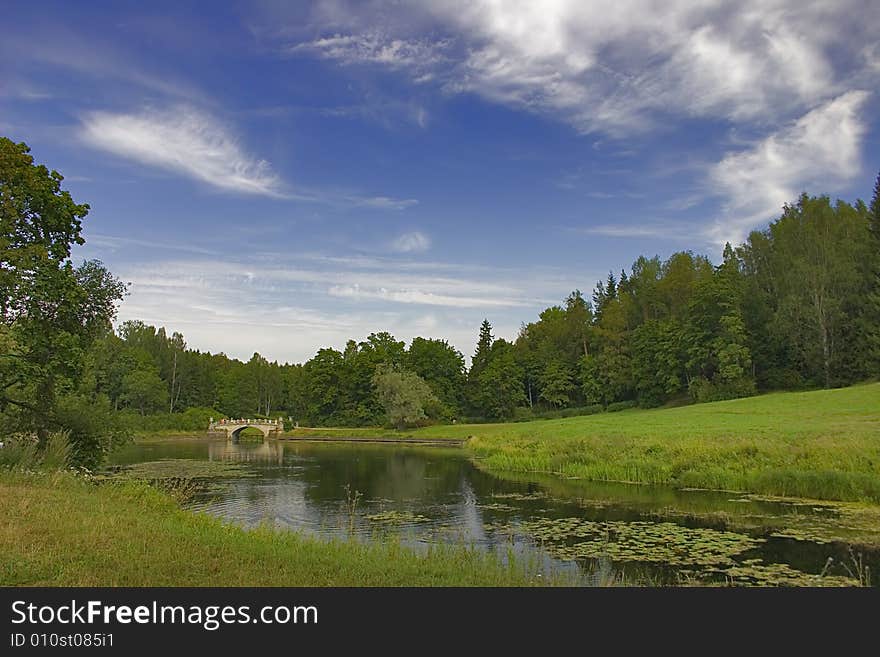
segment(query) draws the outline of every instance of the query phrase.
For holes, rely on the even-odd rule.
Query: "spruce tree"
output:
[[[484,319],[480,328],[477,346],[472,361],[472,365],[470,373],[471,378],[475,378],[488,364],[490,352],[493,343],[492,328],[488,320]]]
[[[880,174],[879,172],[876,180],[872,200],[869,209],[869,225],[873,235],[876,240],[880,241]]]

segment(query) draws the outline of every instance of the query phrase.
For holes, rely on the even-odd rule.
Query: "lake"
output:
[[[880,527],[858,527],[857,519],[835,504],[775,500],[722,491],[677,490],[667,487],[578,481],[538,475],[495,476],[477,468],[465,449],[381,444],[313,443],[302,441],[233,442],[185,438],[131,443],[112,456],[115,466],[169,459],[192,459],[245,464],[243,474],[226,478],[189,498],[185,506],[248,527],[267,524],[328,538],[384,540],[390,537],[418,550],[437,543],[462,544],[489,551],[589,585],[616,580],[657,585],[697,582],[772,585],[844,585],[857,583],[867,572],[880,573],[880,554],[876,548],[854,547],[854,543],[880,544]]]

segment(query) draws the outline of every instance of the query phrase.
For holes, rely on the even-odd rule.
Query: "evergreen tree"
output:
[[[470,373],[470,378],[476,378],[488,364],[490,354],[493,343],[492,327],[488,320],[484,319],[480,326],[478,342],[472,361]]]
[[[869,225],[872,233],[876,240],[880,243],[880,173],[878,173],[874,189],[872,200],[869,209],[870,213],[869,218]]]
[[[869,230],[872,236],[870,251],[870,265],[868,269],[868,277],[866,299],[865,335],[867,344],[867,353],[870,373],[874,376],[880,376],[880,173],[878,173],[871,202],[868,211]]]

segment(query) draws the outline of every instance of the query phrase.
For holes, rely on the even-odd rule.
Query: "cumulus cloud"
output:
[[[391,245],[392,250],[401,253],[407,253],[422,252],[428,250],[431,245],[431,239],[425,234],[418,231],[403,233],[393,241]]]
[[[282,183],[266,161],[255,158],[244,151],[227,129],[212,117],[189,107],[180,106],[166,111],[147,111],[136,114],[116,114],[108,112],[94,112],[84,117],[80,136],[91,146],[140,163],[175,172],[227,191],[268,196],[282,196]]]
[[[715,192],[724,198],[723,217],[710,227],[709,236],[717,243],[740,241],[750,229],[779,215],[783,204],[794,200],[800,192],[809,189],[833,191],[858,175],[861,167],[861,143],[866,128],[858,112],[869,96],[867,92],[854,89],[809,112],[799,119],[743,150],[727,155],[710,170],[709,181]]]

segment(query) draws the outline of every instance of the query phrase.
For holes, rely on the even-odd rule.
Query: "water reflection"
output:
[[[192,507],[249,527],[267,523],[325,537],[354,537],[363,541],[389,535],[419,550],[440,542],[466,544],[507,557],[509,553],[540,563],[548,570],[600,572],[606,577],[609,568],[622,569],[628,579],[646,579],[656,583],[675,583],[683,571],[687,577],[734,578],[781,583],[806,583],[801,576],[823,572],[829,557],[834,558],[834,574],[845,575],[849,545],[824,543],[805,534],[796,538],[775,537],[768,532],[746,534],[726,531],[725,523],[732,519],[741,524],[785,525],[794,520],[823,523],[830,520],[830,509],[743,498],[735,493],[675,490],[663,487],[566,481],[551,477],[523,476],[521,481],[497,478],[475,467],[464,450],[390,445],[334,444],[271,440],[257,443],[204,440],[183,440],[131,445],[115,456],[118,463],[186,458],[241,462],[260,476],[228,479],[223,488],[195,500]],[[865,554],[872,571],[880,572],[880,556],[875,550]]]
[[[276,440],[266,440],[260,443],[244,443],[233,441],[208,441],[208,456],[209,460],[237,462],[275,464],[279,465],[283,463],[284,455],[284,448],[282,443]]]

